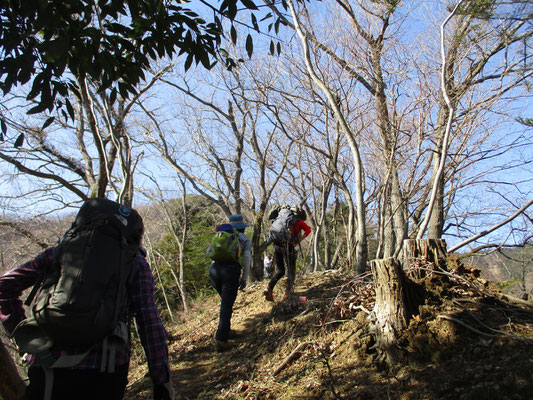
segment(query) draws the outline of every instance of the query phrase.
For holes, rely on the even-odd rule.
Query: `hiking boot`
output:
[[[273,295],[273,291],[268,286],[264,291],[263,293],[267,301],[274,301]]]
[[[232,329],[231,328],[228,334],[228,337],[231,338],[237,338],[241,336],[240,334],[241,333]]]
[[[283,300],[286,300],[294,297],[294,292],[292,291],[286,291],[285,296],[284,294]]]
[[[217,352],[221,352],[229,350],[233,348],[233,343],[232,343],[229,341],[223,342],[225,341],[215,340],[215,347]]]

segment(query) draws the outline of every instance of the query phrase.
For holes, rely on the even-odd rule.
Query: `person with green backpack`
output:
[[[229,339],[231,332],[231,320],[234,304],[239,289],[244,290],[249,272],[251,260],[251,242],[244,232],[247,225],[240,214],[230,215],[229,223],[217,226],[211,243],[206,253],[213,260],[209,268],[209,278],[212,285],[217,291],[221,298],[218,328],[215,335],[215,347],[217,351],[224,351],[232,348],[233,344]]]

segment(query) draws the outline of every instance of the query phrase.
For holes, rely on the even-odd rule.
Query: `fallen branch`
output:
[[[360,306],[353,307],[353,310],[360,310],[364,312],[369,315],[371,314],[371,311],[370,311],[363,306],[362,305],[358,305]]]
[[[300,353],[303,348],[309,345],[314,343],[315,342],[308,341],[307,342],[303,342],[299,344],[279,366],[273,371],[272,376],[275,376],[280,372]]]
[[[529,308],[533,308],[533,303],[530,301],[525,300],[503,293],[497,293],[497,291],[494,295],[499,298],[503,300],[507,300],[510,302],[524,306]]]
[[[462,321],[447,315],[442,314],[437,316],[437,318],[444,319],[455,322],[464,327],[478,334],[489,337],[494,337],[503,336],[519,340],[527,341],[529,342],[533,341],[533,338],[521,336],[519,335],[509,334],[505,332],[499,331],[489,327],[486,328],[498,333],[496,334],[491,334],[480,331],[474,328]]]
[[[480,331],[473,327],[458,319],[452,317],[448,315],[441,314],[436,318],[445,319],[454,322],[468,329],[477,334],[489,337],[497,337],[497,335],[487,333]]]
[[[334,320],[326,322],[322,324],[316,324],[313,326],[319,327],[323,326],[332,325],[334,324],[348,322],[352,320],[353,319],[344,319],[342,320]]]

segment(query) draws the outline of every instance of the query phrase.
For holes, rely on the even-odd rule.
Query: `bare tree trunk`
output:
[[[329,230],[330,228],[328,218],[325,218],[324,223],[323,237],[324,243],[324,260],[325,268],[328,269],[332,268],[331,263],[332,257],[331,253],[332,249],[331,242],[331,236]]]
[[[355,207],[350,194],[349,190],[342,180],[342,189],[346,196],[349,213],[347,219],[347,225],[345,220],[346,240],[346,259],[347,261],[345,267],[350,271],[355,270],[354,263],[352,260],[354,257],[356,244],[355,233],[356,228],[355,219]]]
[[[348,142],[354,161],[355,191],[357,228],[355,255],[356,263],[355,270],[356,274],[360,274],[365,271],[368,258],[367,248],[366,221],[366,208],[364,200],[364,168],[359,149],[359,145],[355,138],[356,136],[350,127],[334,96],[332,91],[320,77],[315,72],[312,64],[308,42],[306,35],[302,30],[294,8],[293,2],[289,0],[288,4],[293,20],[295,26],[295,30],[300,38],[304,49],[304,57],[307,69],[310,76],[315,85],[322,91],[327,98],[331,107],[334,111],[338,122]]]
[[[23,398],[25,389],[25,385],[17,370],[16,366],[12,359],[3,342],[0,339],[0,397],[4,400],[19,400]]]
[[[185,267],[185,242],[186,244],[189,228],[189,216],[187,204],[187,198],[186,181],[180,176],[180,181],[182,185],[183,193],[183,197],[181,202],[183,214],[183,222],[182,226],[181,239],[179,243],[179,263],[178,280],[177,284],[181,296],[185,314],[187,315],[188,311],[186,290],[185,287],[185,273],[184,275]],[[172,267],[170,271],[174,274]]]
[[[385,242],[383,247],[384,257],[390,257],[394,255],[396,248],[407,236],[407,225],[404,216],[404,204],[398,176],[397,161],[395,156],[396,152],[397,141],[396,137],[398,133],[393,131],[391,127],[392,123],[387,108],[387,98],[385,92],[385,85],[383,81],[383,75],[381,67],[382,47],[382,41],[371,42],[371,55],[375,76],[375,92],[376,116],[378,128],[382,142],[383,156],[387,170],[388,178],[386,182],[383,198],[383,202],[384,218],[383,219],[385,236],[381,239]]]
[[[337,269],[337,264],[341,257],[342,250],[344,246],[344,245],[342,241],[338,243],[337,248],[331,259],[329,266],[330,269]]]
[[[159,272],[159,268],[157,264],[153,258],[152,257],[151,268],[152,266],[152,271],[155,271],[155,274],[160,285],[165,304],[169,314],[171,321],[174,321],[173,312],[169,302],[168,299],[166,292],[164,283]]]
[[[380,258],[388,258],[393,256],[396,243],[393,226],[392,209],[390,199],[390,185],[386,185],[388,186],[383,190],[382,201],[382,213],[381,222],[383,225],[381,231],[382,234],[380,238],[381,250]]]
[[[252,249],[252,257],[250,269],[250,277],[251,281],[257,281],[262,280],[264,276],[263,259],[263,252],[267,247],[263,244],[261,239],[262,225],[264,217],[264,212],[266,208],[266,203],[261,202],[260,209],[255,216],[254,221],[253,231],[251,239]]]

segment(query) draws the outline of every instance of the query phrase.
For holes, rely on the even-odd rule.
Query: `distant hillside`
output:
[[[7,271],[32,258],[44,249],[41,245],[46,246],[53,245],[60,239],[64,232],[69,227],[72,222],[73,217],[66,217],[62,218],[44,218],[39,220],[19,221],[12,221],[17,226],[5,225],[0,228],[0,273]]]
[[[0,230],[0,274],[32,258],[42,250],[35,240],[50,245],[55,245],[75,219],[75,212],[59,218],[53,217],[27,221],[21,220],[12,222],[17,224],[20,229],[16,229],[11,226],[2,226]],[[142,205],[136,208],[143,218],[145,229],[145,241],[156,245],[169,232],[167,217],[162,207],[155,203],[147,205]],[[209,215],[211,219],[218,215],[213,206],[209,206],[206,201],[198,196],[188,196],[188,205],[191,216],[203,213]],[[167,203],[173,212],[181,207],[175,204],[181,200],[171,200]]]
[[[519,297],[533,297],[533,245],[527,245],[522,247],[508,248],[504,248],[498,251],[478,255],[468,258],[467,262],[476,268],[480,269],[484,278],[498,283],[503,290]]]

